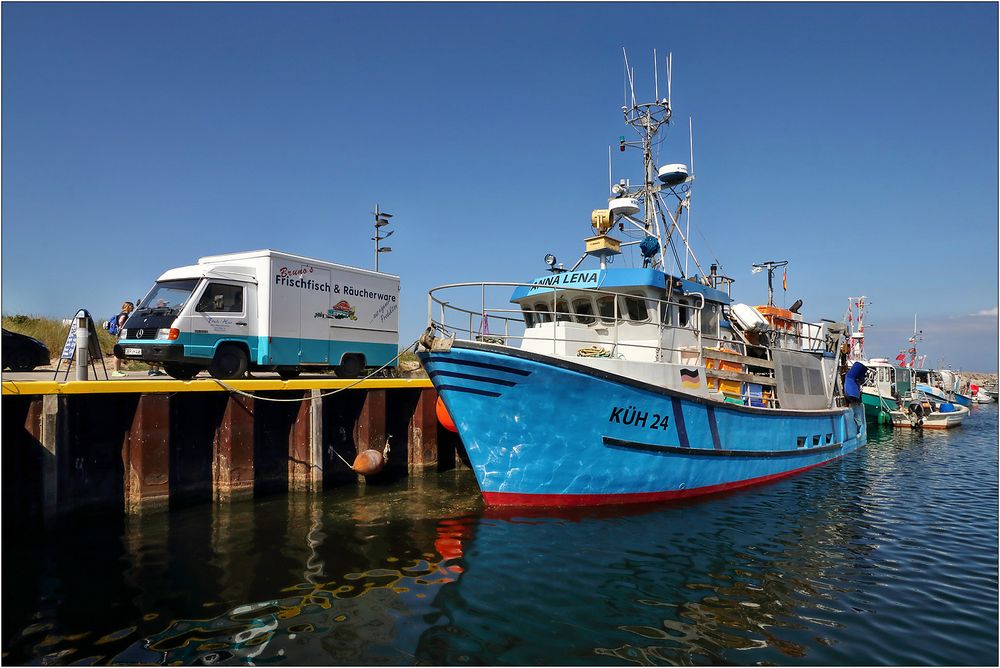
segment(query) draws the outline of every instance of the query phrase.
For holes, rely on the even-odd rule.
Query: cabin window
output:
[[[543,302],[534,303],[534,314],[537,324],[548,323],[551,319],[549,312],[549,307]]]
[[[608,323],[613,323],[615,319],[615,297],[610,295],[605,295],[598,298],[597,301],[598,312],[602,321]]]
[[[808,383],[808,393],[815,396],[825,395],[825,391],[822,374],[820,370],[815,368],[806,368]]]
[[[645,300],[638,297],[626,296],[623,298],[624,304],[624,308],[630,320],[635,321],[643,321],[648,320],[648,312]]]
[[[812,438],[812,445],[817,447],[820,443],[820,436],[818,435],[813,435]]]
[[[530,310],[530,306],[525,305],[521,308],[523,308],[523,312],[524,320],[526,328],[530,328],[534,326],[535,319],[533,314]]]
[[[572,301],[573,310],[577,317],[578,322],[585,324],[590,324],[595,322],[593,302],[588,298],[578,298]]]
[[[243,288],[239,286],[210,282],[204,290],[195,310],[199,312],[226,313],[243,313]]]
[[[687,327],[689,322],[689,308],[686,300],[680,299],[677,307],[678,313],[678,326],[683,327]]]
[[[674,326],[674,306],[668,302],[660,302],[661,325],[666,326]]]
[[[718,338],[719,334],[719,310],[717,305],[705,303],[701,311],[701,329],[702,335],[712,338]]]
[[[805,394],[805,386],[803,370],[801,367],[795,366],[790,366],[791,386],[791,394]]]
[[[556,320],[565,322],[573,320],[571,319],[568,301],[565,298],[557,299],[556,310]]]

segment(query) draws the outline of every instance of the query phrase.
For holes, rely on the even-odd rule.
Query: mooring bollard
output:
[[[88,380],[88,367],[89,361],[88,357],[89,347],[89,327],[88,318],[85,314],[77,317],[76,356],[77,363],[76,368],[76,380],[80,381],[84,381]]]

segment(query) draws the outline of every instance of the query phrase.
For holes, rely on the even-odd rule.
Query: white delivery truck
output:
[[[268,249],[204,257],[196,264],[165,271],[126,322],[113,353],[120,358],[162,363],[164,370],[173,378],[189,379],[205,368],[216,378],[229,379],[243,376],[248,370],[277,371],[284,379],[296,376],[302,369],[334,369],[338,377],[357,377],[365,367],[378,367],[393,361],[397,354],[399,277],[336,264]]]

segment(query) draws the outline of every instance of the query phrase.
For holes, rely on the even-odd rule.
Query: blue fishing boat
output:
[[[749,486],[794,474],[839,458],[866,443],[866,424],[859,386],[867,372],[862,364],[846,369],[845,325],[828,320],[807,323],[799,312],[801,300],[787,310],[773,305],[773,273],[787,261],[762,262],[753,269],[768,272],[768,304],[754,307],[731,299],[732,280],[714,264],[705,272],[688,242],[693,168],[676,162],[656,168],[653,148],[672,120],[670,96],[639,104],[625,100],[624,121],[636,131],[636,140],[620,140],[620,147],[642,150],[644,173],[637,186],[624,178],[612,186],[607,208],[594,210],[582,257],[568,270],[547,254],[548,273],[526,283],[462,283],[434,288],[429,295],[429,323],[418,354],[463,442],[488,506],[579,506],[668,500]],[[627,246],[635,246],[639,255],[633,268],[610,266]]]

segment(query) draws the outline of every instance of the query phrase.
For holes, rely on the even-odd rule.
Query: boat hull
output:
[[[616,504],[668,500],[724,491],[770,481],[818,466],[854,450],[867,440],[863,406],[812,411],[773,410],[724,404],[622,377],[568,360],[489,344],[459,342],[447,352],[424,352],[419,355],[461,436],[486,502],[493,506],[559,506]]]
[[[923,416],[921,424],[914,425],[909,416],[901,410],[891,412],[893,426],[905,428],[918,427],[926,429],[944,429],[953,428],[961,425],[970,413],[970,409],[960,405],[954,405],[954,410],[946,413],[935,411]]]
[[[947,396],[943,390],[922,383],[916,385],[916,390],[923,393],[929,397],[941,402],[948,402],[949,400]]]
[[[868,388],[862,388],[862,402],[864,406],[865,416],[868,422],[876,424],[888,424],[892,421],[889,416],[890,412],[899,408],[898,402],[894,399],[890,397],[880,396],[872,392],[868,391]]]

